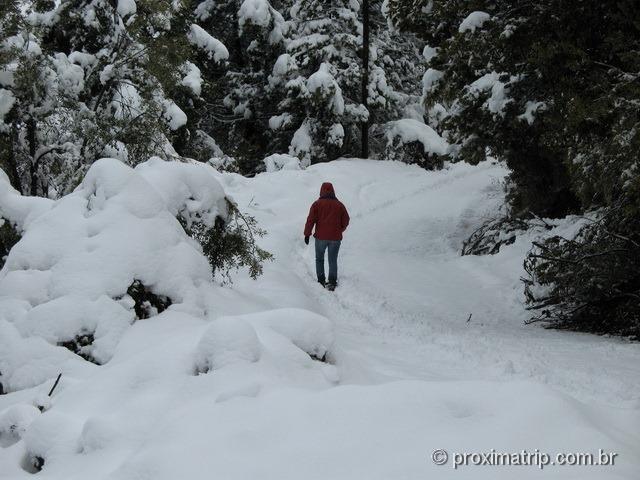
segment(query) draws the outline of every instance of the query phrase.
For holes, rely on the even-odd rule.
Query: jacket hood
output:
[[[332,184],[328,182],[326,182],[321,185],[320,193],[320,197],[330,197],[335,196],[335,192]]]

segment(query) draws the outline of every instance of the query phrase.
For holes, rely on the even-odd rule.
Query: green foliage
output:
[[[529,277],[525,280],[530,308],[541,312],[534,320],[544,320],[549,326],[638,336],[638,276],[634,273],[640,270],[638,243],[640,200],[638,181],[640,135],[640,7],[636,1],[599,2],[579,0],[540,0],[532,3],[513,0],[389,0],[389,10],[395,24],[418,35],[437,51],[429,61],[424,94],[427,121],[454,145],[453,159],[476,163],[490,156],[505,160],[511,172],[506,186],[511,215],[515,221],[533,216],[554,217],[597,210],[602,219],[584,226],[574,239],[554,237],[537,243],[525,262]],[[468,242],[479,251],[493,252],[490,239],[495,237],[495,225],[478,232]],[[487,12],[491,18],[474,31],[459,31],[460,24],[473,10]],[[512,230],[509,221],[498,229]]]
[[[258,227],[257,222],[254,217],[241,213],[235,204],[227,200],[228,215],[226,221],[221,217],[217,217],[214,225],[210,227],[201,222],[192,222],[190,227],[182,217],[178,218],[186,232],[202,246],[203,252],[208,259],[214,275],[218,274],[224,283],[232,283],[232,272],[241,268],[247,268],[250,277],[256,279],[263,271],[263,262],[273,259],[273,255],[256,245],[257,239],[264,236],[266,232]]]
[[[434,153],[425,152],[424,145],[418,141],[404,143],[400,137],[395,137],[392,142],[386,145],[383,155],[385,159],[401,161],[410,164],[416,164],[427,170],[436,170],[441,169],[444,165],[445,156],[433,154]]]
[[[94,332],[81,331],[72,339],[64,341],[58,342],[58,346],[66,348],[77,355],[92,363],[99,365],[101,364],[89,353],[90,348],[94,342]]]
[[[142,319],[146,319],[163,312],[165,310],[173,303],[170,297],[156,294],[139,280],[135,279],[127,290],[127,294],[133,299],[134,303],[133,307],[138,320]]]
[[[0,270],[4,265],[7,257],[12,247],[20,240],[21,236],[15,227],[7,220],[0,218]]]
[[[640,341],[640,216],[627,214],[623,208],[613,208],[596,221],[592,221],[583,226],[575,238],[567,239],[555,236],[543,242],[537,242],[525,261],[525,269],[527,273],[525,293],[531,310],[538,312],[529,322],[541,321],[550,327],[627,336]]]

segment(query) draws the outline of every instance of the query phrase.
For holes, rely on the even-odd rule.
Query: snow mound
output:
[[[422,144],[425,153],[429,153],[439,155],[445,155],[448,150],[448,143],[437,132],[427,125],[417,120],[407,118],[394,121],[388,123],[386,135],[387,139],[387,146],[391,147],[396,139],[400,139],[400,144],[405,144],[413,142],[418,142]]]
[[[259,360],[261,349],[259,341],[254,328],[241,318],[227,317],[220,317],[206,330],[198,345],[196,353],[196,370],[203,373],[217,370],[225,366],[244,362],[251,363]]]
[[[41,414],[39,410],[32,405],[26,404],[15,404],[0,413],[0,447],[5,448],[19,441],[24,435],[29,425]]]
[[[281,170],[301,170],[300,160],[296,157],[290,155],[284,154],[272,154],[263,160],[267,172],[273,172]]]
[[[244,317],[257,328],[266,327],[289,339],[293,344],[314,358],[322,359],[329,353],[334,341],[333,331],[331,322],[325,317],[305,310],[294,308],[286,308],[256,314]]]
[[[21,230],[27,227],[32,220],[52,207],[53,203],[51,200],[38,197],[23,197],[11,186],[9,178],[4,171],[0,170],[0,221],[7,220]]]
[[[218,317],[206,330],[200,340],[196,349],[196,371],[200,373],[218,370],[229,365],[258,362],[262,356],[262,352],[268,352],[263,363],[269,363],[278,357],[296,357],[295,362],[308,363],[309,359],[324,361],[331,350],[334,341],[333,326],[327,318],[304,309],[292,308],[285,308],[239,316]],[[300,351],[304,352],[308,357],[301,356]]]
[[[223,189],[215,177],[215,170],[208,165],[164,161],[155,157],[133,169],[117,160],[106,158],[94,163],[81,184],[74,192],[55,202],[21,196],[10,187],[5,175],[0,176],[0,214],[19,227],[24,235],[12,249],[0,274],[0,380],[7,389],[20,389],[39,384],[82,360],[71,352],[100,364],[110,361],[121,338],[136,319],[134,286],[144,286],[146,294],[167,297],[175,308],[197,312],[203,310],[204,292],[213,287],[211,268],[199,245],[185,233],[177,217],[188,223],[196,221],[212,226],[218,217],[227,218],[227,201]],[[152,305],[142,305],[152,314],[158,312]]]

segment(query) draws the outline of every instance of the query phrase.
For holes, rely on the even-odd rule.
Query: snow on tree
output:
[[[428,169],[441,168],[445,157],[449,150],[449,145],[438,133],[429,126],[418,120],[407,118],[389,122],[386,133],[387,143],[386,157],[390,159],[399,160],[409,163],[416,163]]]
[[[359,124],[368,118],[368,111],[359,103],[361,74],[359,54],[362,25],[358,17],[359,4],[354,1],[297,0],[290,10],[292,19],[287,50],[290,57],[288,77],[285,83],[287,97],[280,107],[293,118],[293,123],[306,130],[311,141],[309,146],[297,141],[291,144],[290,151],[306,161],[314,162],[331,160],[345,151],[353,151],[353,145],[359,145]],[[337,123],[341,125],[343,136],[338,135]]]
[[[166,135],[182,126],[185,120],[178,107],[166,97],[160,80],[163,62],[167,78],[174,76],[171,62],[154,58],[157,66],[152,66],[153,43],[144,43],[156,27],[163,12],[156,11],[145,17],[146,9],[132,1],[111,2],[106,0],[72,2],[67,0],[55,3],[44,2],[26,6],[22,11],[19,26],[2,38],[3,57],[8,58],[1,78],[5,108],[7,98],[15,98],[11,110],[4,114],[3,141],[8,148],[4,163],[13,185],[25,193],[54,197],[64,194],[74,188],[90,164],[102,156],[115,154],[123,161],[134,164],[155,153],[161,155],[172,154],[172,149],[167,147]]]
[[[218,2],[203,1],[195,9],[196,19],[202,27],[224,43],[229,51],[225,72],[202,68],[202,74],[211,84],[213,88],[204,92],[205,101],[209,107],[203,115],[202,130],[228,155],[235,158],[238,168],[247,173],[262,168],[261,160],[268,151],[274,151],[268,129],[268,121],[276,101],[267,91],[269,74],[278,56],[284,49],[284,17],[266,0],[250,0],[242,1],[229,0]]]

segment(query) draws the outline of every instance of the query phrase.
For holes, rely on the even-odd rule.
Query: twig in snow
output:
[[[60,373],[57,378],[54,384],[48,394],[49,397],[51,397],[54,391],[58,384],[62,374]]]

